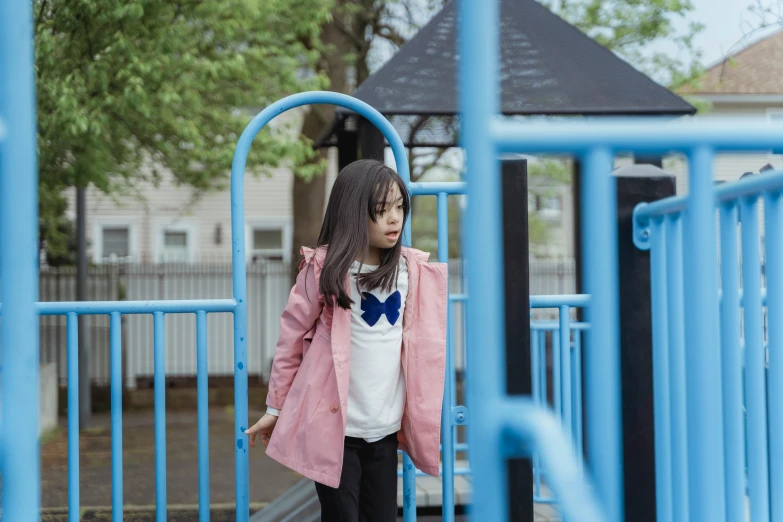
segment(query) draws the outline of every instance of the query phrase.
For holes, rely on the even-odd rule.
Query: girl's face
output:
[[[377,249],[381,250],[394,247],[400,239],[404,215],[403,198],[399,186],[395,183],[387,193],[385,202],[379,202],[376,212],[376,222],[368,217],[369,233],[369,242],[371,249]]]

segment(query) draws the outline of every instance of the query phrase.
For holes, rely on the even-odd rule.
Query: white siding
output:
[[[92,257],[99,245],[101,226],[109,224],[114,225],[129,224],[132,228],[134,261],[145,262],[156,262],[154,255],[160,251],[160,236],[167,227],[188,231],[195,241],[192,250],[195,260],[229,260],[231,253],[231,215],[230,194],[228,190],[211,192],[196,197],[194,190],[189,187],[176,185],[171,173],[167,172],[157,188],[150,183],[140,183],[133,193],[122,197],[108,196],[93,188],[87,190],[87,231]],[[247,172],[245,176],[245,224],[255,222],[274,222],[290,227],[292,223],[292,203],[291,198],[293,175],[288,168],[273,169],[271,176],[257,175]],[[329,150],[328,188],[336,175],[336,150]],[[75,217],[75,193],[70,189],[66,194],[70,215]],[[220,243],[216,243],[216,230],[220,227]]]

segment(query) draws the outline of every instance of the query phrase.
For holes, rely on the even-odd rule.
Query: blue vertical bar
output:
[[[576,349],[575,340],[570,343],[569,349],[571,381],[572,381],[570,398],[571,402],[571,418],[570,435],[572,436],[574,444],[576,445],[577,432],[576,419],[576,411],[577,401],[579,400],[577,386],[576,377],[579,370],[576,360]],[[579,331],[574,329],[573,333],[574,339],[578,336]]]
[[[538,330],[532,327],[530,336],[531,342],[531,368],[532,390],[533,400],[536,405],[545,406],[541,397],[540,382],[539,353],[540,347]],[[533,451],[534,496],[539,497],[541,484],[540,477],[540,459],[537,451]]]
[[[685,283],[684,302],[685,322],[688,326],[684,332],[687,351],[686,380],[688,448],[689,500],[690,522],[723,522],[725,518],[725,499],[723,441],[722,434],[715,432],[715,427],[723,425],[721,393],[722,386],[718,331],[718,288],[715,199],[712,172],[714,153],[709,147],[701,146],[690,151],[689,200],[684,231],[684,279]]]
[[[454,427],[452,423],[452,392],[454,385],[453,358],[451,338],[447,336],[445,372],[445,386],[443,398],[442,425],[442,511],[444,522],[454,522],[454,466],[455,462],[454,441]],[[449,259],[448,194],[441,193],[437,195],[438,227],[438,260],[443,263],[448,263]],[[451,309],[447,298],[447,332],[451,331],[452,318]]]
[[[580,462],[583,461],[584,454],[583,449],[583,431],[582,408],[583,393],[582,390],[582,365],[581,342],[582,330],[575,330],[574,350],[575,360],[574,369],[575,397],[575,438]]]
[[[686,358],[684,318],[682,218],[679,213],[665,217],[666,248],[667,296],[669,355],[670,415],[671,413],[670,437],[672,464],[671,470],[672,506],[672,520],[687,522],[689,514],[688,489],[688,455],[686,385]]]
[[[244,168],[250,144],[239,140],[232,165],[231,183],[232,231],[232,264],[233,296],[237,303],[234,313],[234,401],[235,415],[234,419],[235,433],[235,471],[236,489],[235,493],[236,515],[236,522],[249,522],[249,462],[247,452],[247,437],[244,433],[248,419],[248,389],[247,360],[247,305],[246,300],[247,290],[246,275],[244,201]]]
[[[79,410],[78,335],[78,316],[74,313],[68,313],[67,318],[67,381],[68,387],[67,391],[68,417],[68,500],[69,522],[79,522],[81,517],[80,506],[80,474],[79,451]]]
[[[197,364],[197,420],[199,487],[199,522],[209,522],[210,518],[209,460],[208,387],[207,320],[207,313],[199,310],[196,314]]]
[[[122,373],[121,315],[114,311],[110,316],[110,349],[111,427],[112,439],[111,443],[112,479],[112,519],[116,522],[121,522],[123,518],[123,459],[122,428],[122,392],[123,388]]]
[[[552,371],[553,399],[554,409],[558,418],[562,420],[563,411],[562,408],[562,366],[560,344],[560,334],[559,330],[552,330]]]
[[[403,518],[404,522],[416,522],[416,486],[415,467],[408,453],[403,452],[402,470],[403,478]]]
[[[166,522],[167,517],[166,448],[166,418],[165,403],[166,391],[165,374],[164,313],[155,311],[154,316],[154,407],[155,429],[156,499],[156,522]]]
[[[548,389],[547,380],[547,350],[546,331],[542,329],[537,332],[540,342],[539,344],[541,352],[540,357],[540,364],[539,369],[541,376],[540,380],[542,405],[547,408],[549,407]]]
[[[540,382],[539,353],[540,347],[538,329],[531,327],[531,333],[530,337],[531,341],[531,366],[532,382],[533,398],[535,403],[541,405],[543,402],[541,398],[540,387]]]
[[[623,521],[622,448],[621,431],[619,344],[619,316],[616,182],[612,176],[613,156],[609,148],[595,148],[586,154],[584,160],[582,203],[581,207],[583,228],[582,244],[584,259],[583,268],[585,292],[591,295],[591,302],[585,312],[591,327],[587,333],[589,351],[585,354],[586,366],[586,415],[591,420],[587,424],[588,458],[595,478],[597,491],[611,522]]]
[[[5,122],[7,135],[0,144],[0,283],[0,301],[3,305],[3,324],[0,340],[3,375],[0,386],[0,395],[3,399],[2,424],[5,428],[2,449],[3,476],[2,499],[3,519],[11,522],[40,520],[39,384],[40,361],[38,319],[35,308],[38,292],[38,215],[34,68],[33,63],[32,2],[0,1],[0,116]]]
[[[468,434],[475,488],[471,516],[473,520],[507,522],[508,493],[505,478],[505,460],[502,448],[501,419],[495,407],[506,393],[504,350],[505,343],[502,238],[501,180],[495,146],[491,140],[490,119],[499,113],[498,64],[498,2],[459,0],[459,89],[462,141],[466,148],[467,209],[464,218],[466,266],[477,268],[468,270],[470,299],[476,306],[469,306],[467,316],[467,352],[471,370],[466,373],[467,405],[471,413]],[[494,349],[482,350],[486,345]]]
[[[563,419],[565,428],[571,430],[572,416],[571,365],[570,346],[571,342],[570,337],[570,308],[567,306],[561,306],[559,310],[560,315],[559,320],[559,328],[560,346],[555,346],[554,349],[559,349],[561,353],[561,376],[562,394],[561,398],[562,402]]]
[[[738,210],[736,202],[732,201],[720,205],[721,279],[722,294],[720,311],[723,390],[722,398],[723,402],[726,476],[725,478],[727,521],[744,520],[746,507],[745,498],[746,489],[745,472],[743,394],[743,356],[740,344],[740,301],[739,260],[737,240]],[[770,335],[776,326],[770,321]],[[768,271],[768,279],[772,274],[776,270]]]
[[[660,217],[651,222],[651,246],[650,253],[651,275],[651,285],[653,361],[654,439],[656,495],[656,519],[660,522],[676,520],[672,517],[672,486],[671,482],[672,466],[670,418],[669,351],[668,339],[666,250],[667,244],[666,232]]]
[[[769,438],[771,442],[769,450],[771,514],[771,522],[783,522],[783,270],[783,214],[781,210],[781,194],[777,192],[772,194],[766,194],[764,201],[766,259],[767,311],[769,364],[768,362],[768,400]]]
[[[758,196],[751,196],[740,201],[741,234],[741,269],[743,294],[745,357],[745,390],[747,415],[748,459],[748,486],[751,520],[769,520],[769,512],[768,453],[767,449],[766,358],[763,335],[763,322],[761,294],[760,242]],[[772,271],[782,268],[773,266]]]

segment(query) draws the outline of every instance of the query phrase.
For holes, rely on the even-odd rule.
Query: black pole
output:
[[[385,139],[380,130],[373,124],[361,116],[358,123],[359,158],[364,159],[372,159],[380,161],[384,161]]]
[[[91,345],[89,333],[90,333],[88,317],[83,315],[78,318],[79,340],[78,346],[79,382],[79,423],[80,429],[89,428],[91,421],[91,390],[89,358]],[[87,266],[86,241],[86,188],[78,187],[77,192],[76,204],[77,210],[77,273],[76,298],[78,302],[87,300],[87,279],[88,275]]]
[[[641,251],[632,244],[632,215],[634,207],[641,202],[649,202],[675,195],[676,185],[675,178],[661,170],[659,177],[634,177],[632,168],[623,170],[622,176],[617,178],[618,249],[619,263],[620,343],[621,348],[622,416],[625,506],[625,520],[637,522],[656,522],[655,454],[653,393],[652,315],[651,304],[651,281],[649,251]]]
[[[507,394],[512,395],[532,395],[532,384],[530,349],[530,320],[529,257],[527,164],[525,160],[502,161],[502,197],[503,219],[505,317]],[[512,458],[507,462],[509,507],[509,521],[514,522],[533,522],[534,516],[532,460],[526,458]]]
[[[338,170],[342,170],[344,167],[358,159],[358,136],[356,132],[346,130],[344,127],[337,132],[338,146]]]

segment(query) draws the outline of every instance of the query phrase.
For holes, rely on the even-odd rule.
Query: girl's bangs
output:
[[[408,201],[407,192],[399,179],[391,169],[383,169],[380,173],[379,179],[373,184],[373,188],[368,202],[369,206],[369,213],[374,222],[376,218],[377,209],[385,207],[388,195],[394,185],[399,185],[400,195],[403,199],[403,206],[405,214],[407,215],[409,205]]]

